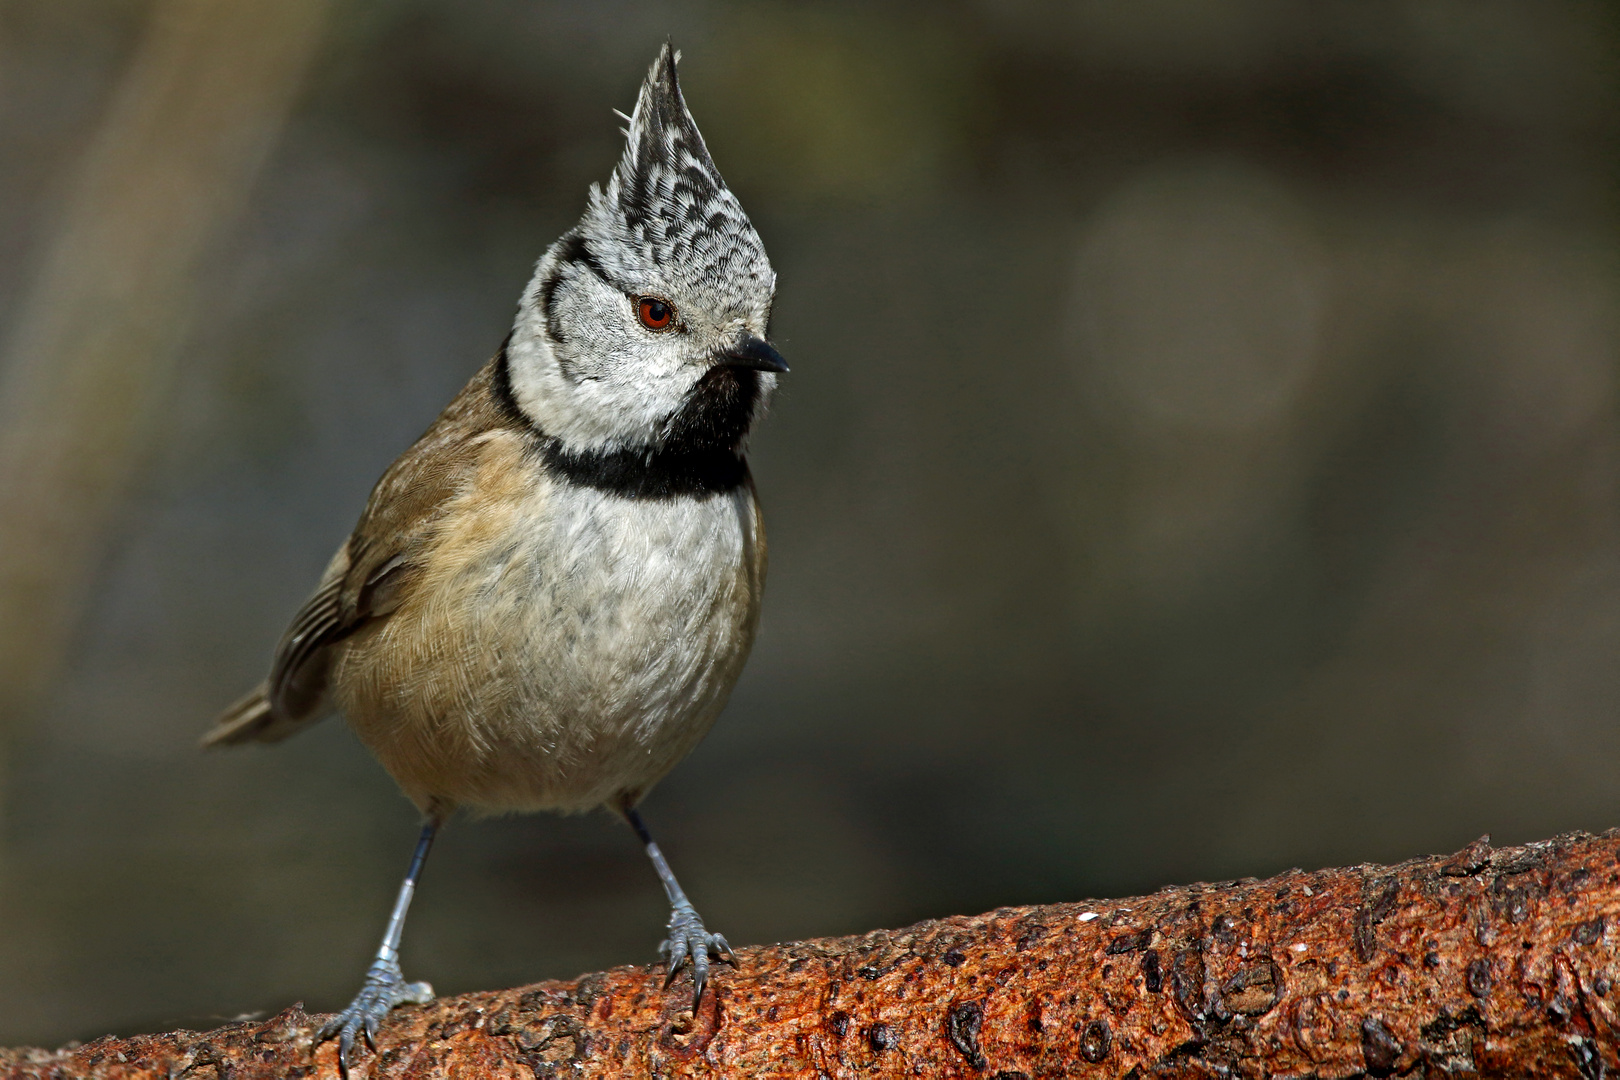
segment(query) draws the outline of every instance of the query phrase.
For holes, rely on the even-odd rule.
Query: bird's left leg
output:
[[[401,885],[381,946],[366,976],[361,991],[348,1006],[325,1023],[317,1034],[317,1043],[339,1035],[339,1068],[343,1077],[348,1078],[351,1052],[357,1036],[363,1033],[367,1043],[375,1050],[377,1032],[382,1020],[394,1006],[405,1003],[426,1004],[434,999],[432,987],[426,982],[406,983],[399,965],[399,951],[405,918],[424,864],[443,817],[436,813],[425,822],[406,875]]]
[[[694,1014],[701,1002],[707,980],[711,957],[735,967],[735,956],[722,934],[708,932],[702,920],[680,886],[638,812],[628,798],[620,802],[620,811],[640,839],[663,884],[671,906],[667,939],[660,947],[660,952],[668,955],[666,986],[671,984],[682,967],[690,960],[694,985]]]

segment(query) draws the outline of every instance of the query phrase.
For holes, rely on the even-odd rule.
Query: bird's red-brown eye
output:
[[[674,318],[674,308],[667,302],[656,297],[640,297],[637,302],[638,315],[641,322],[646,328],[655,331],[664,331],[672,325]]]

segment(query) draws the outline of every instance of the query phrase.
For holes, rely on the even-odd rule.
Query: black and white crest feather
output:
[[[774,278],[761,239],[717,169],[681,93],[677,76],[678,53],[667,42],[648,72],[627,126],[625,151],[605,189],[594,188],[581,230],[588,236],[618,240],[623,244],[603,244],[598,258],[626,248],[674,279],[683,291],[712,292],[718,287],[738,292],[736,301],[774,287]],[[733,298],[716,295],[708,298],[722,303]]]

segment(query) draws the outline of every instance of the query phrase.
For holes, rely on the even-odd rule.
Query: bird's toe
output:
[[[701,919],[690,903],[681,903],[671,913],[667,939],[660,945],[660,953],[667,955],[666,987],[672,984],[682,968],[690,963],[694,986],[694,1011],[700,1006],[713,959],[735,966],[735,957],[729,944],[722,935],[708,932]]]
[[[345,1009],[328,1019],[319,1029],[317,1043],[337,1035],[340,1073],[347,1077],[355,1044],[362,1033],[371,1050],[376,1051],[376,1039],[382,1021],[395,1006],[406,1003],[425,1004],[433,999],[432,987],[426,982],[406,983],[396,963],[378,962],[369,970],[361,990]]]

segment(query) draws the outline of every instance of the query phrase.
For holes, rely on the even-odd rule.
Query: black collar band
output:
[[[642,500],[705,496],[735,491],[749,475],[745,460],[733,450],[718,449],[598,450],[577,451],[565,448],[559,439],[544,435],[540,441],[541,456],[553,475],[566,482],[588,487],[626,498]]]
[[[538,455],[556,479],[631,499],[652,500],[707,496],[732,492],[748,481],[748,467],[739,449],[751,420],[758,393],[757,372],[718,366],[705,375],[687,402],[671,421],[663,444],[655,448],[604,450],[578,450],[567,448],[559,438],[547,434],[519,407],[512,390],[507,349],[504,341],[493,372],[492,389],[501,410],[529,432]]]

